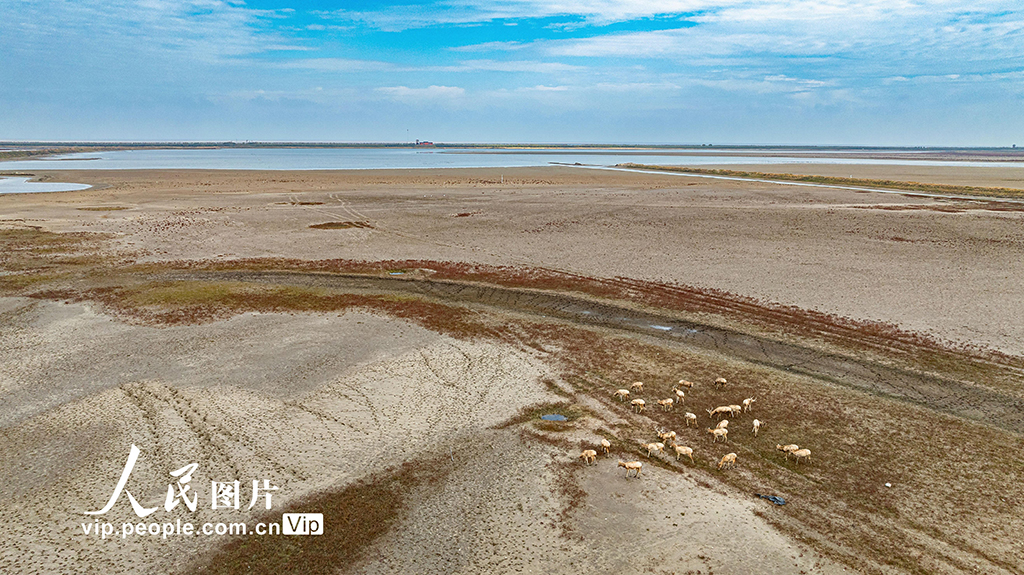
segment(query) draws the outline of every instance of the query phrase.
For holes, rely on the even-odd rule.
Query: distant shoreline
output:
[[[775,145],[757,146],[729,145],[631,145],[605,144],[518,144],[384,143],[225,142],[221,143],[197,142],[190,143],[70,142],[0,142],[0,162],[39,159],[53,160],[56,155],[119,151],[261,149],[403,149],[444,150],[448,153],[515,154],[543,155],[554,152],[570,152],[583,155],[599,155],[611,152],[621,155],[638,155],[684,157],[704,157],[710,155],[729,157],[776,158],[780,157],[803,158],[829,158],[881,160],[972,162],[1024,162],[1024,148],[916,147],[849,146],[789,146]],[[97,158],[58,158],[69,161],[93,160]]]
[[[612,143],[590,144],[556,143],[501,143],[415,142],[261,142],[255,141],[233,142],[122,142],[66,141],[0,141],[0,153],[43,150],[76,150],[183,149],[264,148],[454,148],[481,149],[533,149],[652,150],[731,150],[735,151],[752,150],[775,151],[854,151],[875,152],[884,151],[951,152],[958,151],[974,153],[985,152],[1018,154],[1024,156],[1024,148],[1008,147],[846,145],[724,144],[622,144]]]

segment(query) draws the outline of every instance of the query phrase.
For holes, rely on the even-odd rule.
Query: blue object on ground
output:
[[[766,499],[778,505],[785,505],[786,501],[782,498],[777,496],[771,495],[766,495],[755,493],[755,495],[761,498]]]

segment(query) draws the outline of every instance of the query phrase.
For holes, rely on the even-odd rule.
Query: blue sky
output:
[[[137,140],[388,141],[613,143],[826,144],[992,146],[1024,145],[1024,11],[1019,0],[944,1],[940,0],[447,0],[440,2],[232,0],[0,0],[0,140]]]

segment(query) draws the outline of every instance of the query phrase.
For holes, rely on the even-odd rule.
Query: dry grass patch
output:
[[[635,164],[625,163],[617,167],[706,175],[715,175],[741,178],[762,179],[815,183],[845,186],[882,188],[933,193],[977,196],[982,198],[993,197],[1015,199],[1024,199],[1024,190],[1009,188],[997,188],[943,184],[933,184],[895,180],[866,179],[842,177],[741,171],[733,170]]]
[[[364,478],[339,490],[322,493],[291,504],[257,521],[268,523],[282,523],[282,513],[313,511],[324,514],[325,522],[323,536],[287,536],[239,537],[226,544],[199,565],[193,564],[184,572],[212,574],[259,574],[276,575],[295,571],[301,564],[301,572],[309,575],[332,574],[359,561],[371,545],[390,530],[402,517],[408,506],[408,494],[417,488],[439,484],[454,470],[447,457],[440,456],[431,459],[410,462]]]
[[[575,530],[572,521],[572,515],[585,504],[588,493],[580,484],[578,474],[581,468],[578,462],[560,461],[549,464],[556,476],[556,493],[559,497],[561,505],[557,518],[561,536],[568,539],[583,541],[584,537]]]
[[[412,321],[434,331],[465,339],[493,336],[494,330],[485,314],[460,307],[442,305],[411,296],[369,295],[339,292],[327,289],[294,286],[256,285],[241,282],[159,281],[80,290],[68,289],[41,290],[30,295],[40,298],[98,302],[112,313],[132,322],[160,325],[198,324],[223,319],[245,312],[312,313],[343,312],[350,309],[362,309]]]
[[[524,423],[532,422],[539,429],[547,431],[564,431],[574,421],[587,414],[583,407],[567,402],[557,402],[555,403],[545,403],[526,407],[520,410],[518,414],[495,427],[497,429],[503,429]],[[542,420],[541,415],[556,414],[565,417],[565,421],[550,421]],[[546,424],[553,424],[552,429],[545,429]]]
[[[921,333],[907,331],[889,323],[861,320],[759,300],[719,290],[636,280],[625,278],[596,278],[546,269],[515,266],[496,266],[423,260],[393,260],[381,261],[329,260],[309,261],[282,259],[248,259],[228,262],[192,261],[136,266],[132,272],[157,272],[171,270],[210,271],[289,271],[384,276],[405,275],[413,271],[429,276],[430,281],[470,282],[505,287],[579,294],[587,297],[644,305],[684,319],[693,318],[700,323],[718,324],[812,347],[859,357],[867,354],[875,360],[1016,393],[1021,391],[1019,372],[1024,369],[1024,359],[977,346],[952,344]]]
[[[675,429],[680,444],[692,446],[699,466],[743,493],[772,493],[784,496],[791,504],[762,512],[769,520],[835,558],[862,570],[872,571],[882,564],[920,574],[948,568],[967,571],[976,563],[999,566],[1013,572],[1024,566],[1024,545],[1013,535],[1024,529],[1024,520],[1015,509],[1024,496],[1024,463],[1017,458],[1024,448],[1024,439],[1014,434],[899,402],[773,370],[583,329],[536,325],[533,332],[546,346],[565,350],[557,356],[567,364],[568,376],[590,383],[589,393],[631,423],[617,431],[621,439],[617,446],[635,452],[640,442],[656,441],[655,428]],[[647,410],[639,417],[609,395],[615,382],[645,381],[644,398],[666,397],[681,374],[698,383],[674,411]],[[703,409],[737,403],[746,397],[757,397],[753,412],[731,420],[729,444],[714,443],[704,430],[712,424]],[[810,463],[796,463],[775,450],[775,444],[796,443],[812,451]],[[713,467],[726,452],[738,453],[736,469],[718,473]],[[699,428],[685,428],[684,411],[699,413]],[[731,381],[726,390],[716,391],[711,383],[720,374]],[[755,439],[750,423],[755,416],[768,424]],[[662,467],[683,471],[687,465],[651,460]]]
[[[309,225],[309,227],[313,229],[351,229],[355,228],[366,229],[374,229],[372,225],[368,222],[354,221],[343,221],[339,222],[329,222]]]
[[[101,255],[98,250],[109,236],[100,234],[82,233],[70,233],[58,234],[33,228],[0,229],[0,269],[3,273],[0,277],[0,295],[23,295],[27,289],[59,280],[75,274],[86,275],[98,268],[111,264],[114,258]]]

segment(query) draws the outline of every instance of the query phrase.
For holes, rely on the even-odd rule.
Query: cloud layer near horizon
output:
[[[322,3],[265,0],[13,1],[0,6],[0,139],[271,140],[403,141],[417,138],[466,142],[779,143],[909,145],[1010,145],[1024,127],[1024,14],[1014,0],[981,0],[970,4],[941,0],[669,0],[665,1],[455,0],[413,3],[374,1]]]

